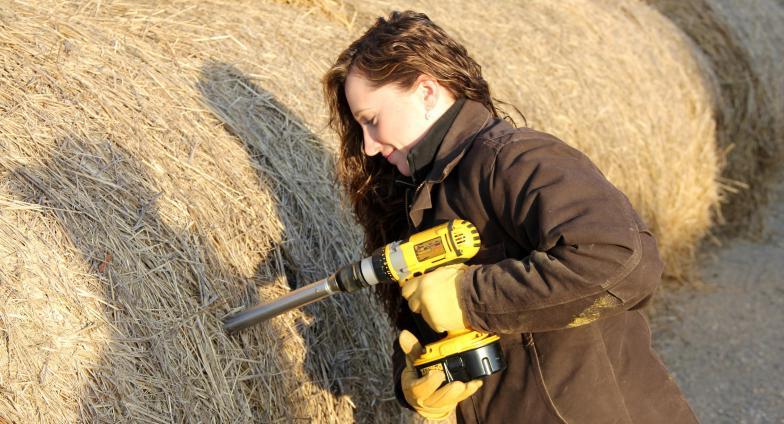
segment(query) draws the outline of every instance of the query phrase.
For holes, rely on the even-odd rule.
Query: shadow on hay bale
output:
[[[289,292],[284,274],[303,280],[322,276],[358,254],[362,239],[348,212],[327,221],[340,204],[329,177],[330,162],[310,132],[301,130],[303,120],[263,100],[272,97],[262,90],[223,103],[202,93],[197,85],[205,62],[215,60],[236,65],[302,116],[313,130],[322,116],[318,80],[344,30],[323,20],[271,2],[200,2],[187,7],[168,3],[89,4],[42,1],[0,9],[0,36],[8,48],[0,60],[0,238],[0,415],[16,422],[268,422],[307,419],[312,422],[397,421],[401,413],[392,397],[388,373],[392,336],[367,293],[331,300],[303,311],[295,311],[231,338],[222,333],[220,320],[227,312]],[[287,160],[299,174],[282,175],[261,159],[249,158],[248,145],[259,130],[278,140],[287,128],[302,136],[300,153],[313,162]],[[237,129],[237,108],[245,100],[263,107],[264,117],[287,118],[267,125],[250,121],[247,133]],[[221,123],[207,98],[228,110]],[[304,208],[314,196],[321,200],[320,208]],[[262,144],[254,153],[277,157]],[[353,317],[363,325],[348,325],[344,317]],[[287,149],[291,144],[275,142],[275,148]],[[239,138],[224,129],[228,122]],[[284,112],[270,114],[266,106]]]
[[[307,251],[313,226],[329,224],[337,204],[306,206],[320,184],[312,162],[325,154],[300,122],[292,120],[293,114],[232,67],[213,63],[205,67],[200,89],[233,133],[242,141],[258,173],[259,184],[269,186],[285,232],[284,240],[259,262],[251,279],[237,272],[214,250],[221,246],[208,229],[197,225],[175,230],[160,214],[159,201],[163,192],[138,157],[110,138],[82,139],[76,137],[59,139],[37,166],[19,166],[11,172],[21,185],[15,196],[54,214],[67,239],[80,253],[103,293],[101,326],[109,329],[96,361],[87,368],[89,377],[80,381],[79,416],[86,421],[132,421],[144,415],[154,421],[180,421],[195,417],[211,417],[220,421],[314,419],[331,421],[351,410],[357,423],[401,415],[386,375],[372,374],[388,362],[387,352],[377,352],[367,334],[384,334],[370,302],[351,298],[334,298],[228,338],[222,331],[220,319],[225,316],[226,304],[245,307],[286,294],[286,282],[293,287],[325,276],[313,259],[343,253],[346,249],[332,249],[332,253]],[[298,173],[289,169],[291,161],[281,161],[282,149],[267,149],[257,142],[296,141],[303,161]],[[350,407],[337,414],[312,408],[323,396],[346,399]],[[226,82],[245,93],[225,103]],[[287,139],[273,133],[281,128],[295,128]],[[242,98],[252,101],[253,107],[245,110]],[[325,252],[334,240],[322,240]],[[255,138],[248,131],[259,131],[265,137]],[[248,127],[237,127],[245,117]]]
[[[232,356],[239,354],[227,341],[220,328],[219,316],[225,291],[245,291],[246,281],[223,264],[201,234],[178,231],[165,224],[158,214],[156,201],[160,195],[155,183],[129,153],[109,140],[63,139],[41,168],[19,168],[14,171],[34,189],[35,197],[27,199],[52,210],[72,243],[81,250],[90,272],[104,286],[103,319],[113,329],[97,363],[90,372],[92,379],[82,392],[88,394],[80,401],[81,418],[86,421],[129,420],[143,416],[153,419],[188,420],[176,412],[190,411],[195,416],[219,416],[223,411],[212,411],[193,399],[207,397],[219,405],[229,397],[244,403],[242,413],[248,417],[253,403],[265,399],[245,399],[232,389],[232,377],[247,375],[265,375],[277,369],[281,375],[296,367],[295,360],[284,354],[262,358],[263,363],[232,364]],[[286,335],[286,331],[271,325],[262,334],[243,336],[243,343],[258,343]],[[267,401],[267,418],[292,417],[282,401],[277,404]],[[299,383],[273,373],[267,384],[294,391]],[[258,300],[254,291],[248,297]]]
[[[295,289],[325,277],[323,266],[312,266],[319,263],[344,263],[356,259],[340,253],[357,249],[334,245],[347,239],[336,222],[342,214],[339,201],[324,202],[324,198],[340,194],[333,181],[326,181],[324,175],[330,173],[321,166],[333,166],[330,153],[296,115],[234,66],[222,63],[211,62],[204,65],[198,87],[206,102],[230,132],[240,140],[254,164],[260,181],[271,187],[276,199],[277,214],[284,224],[284,241],[279,247],[278,268],[290,288]],[[354,417],[355,422],[374,422],[378,419],[396,415],[399,407],[392,395],[389,376],[369,374],[369,362],[380,368],[379,361],[390,360],[377,352],[370,352],[368,340],[355,340],[363,335],[355,330],[374,325],[383,311],[363,309],[353,296],[371,296],[369,291],[360,294],[340,295],[303,307],[307,323],[296,327],[305,342],[306,354],[304,368],[311,380],[337,396],[346,395],[357,401]],[[313,229],[318,228],[333,239],[325,239]],[[383,390],[369,389],[368,382],[379,385]]]

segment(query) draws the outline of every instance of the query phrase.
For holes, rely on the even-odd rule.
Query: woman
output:
[[[542,423],[675,423],[696,421],[686,401],[650,347],[650,332],[641,311],[659,282],[662,268],[654,239],[627,200],[584,155],[549,134],[512,126],[500,117],[478,65],[463,48],[423,14],[393,12],[387,20],[382,18],[340,55],[323,80],[330,111],[330,124],[341,138],[338,177],[349,195],[358,220],[366,232],[366,251],[454,218],[466,219],[478,227],[483,248],[466,266],[447,266],[410,281],[401,290],[393,284],[378,291],[401,334],[392,359],[397,393],[402,404],[431,419],[445,418],[456,406],[458,422],[504,423],[519,422]],[[508,368],[481,381],[444,383],[443,372],[432,372],[419,379],[410,364],[424,344],[439,339],[437,332],[464,327],[499,335]]]

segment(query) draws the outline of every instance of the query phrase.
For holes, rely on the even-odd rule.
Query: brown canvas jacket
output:
[[[508,369],[487,378],[478,393],[458,405],[458,423],[696,423],[696,418],[650,345],[650,332],[645,318],[640,311],[659,283],[662,267],[654,238],[625,197],[602,174],[585,155],[552,136],[529,129],[517,129],[492,115],[479,103],[467,100],[441,143],[427,178],[417,187],[408,211],[411,233],[457,218],[468,220],[478,227],[483,246],[461,281],[460,304],[472,329],[499,334]],[[424,322],[404,308],[399,325],[428,340],[412,323]],[[394,370],[399,392],[399,375],[405,363],[399,347],[395,345]]]

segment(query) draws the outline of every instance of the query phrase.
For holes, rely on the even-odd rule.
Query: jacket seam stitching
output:
[[[631,423],[633,422],[629,413],[628,407],[626,404],[626,399],[621,390],[618,386],[618,380],[614,366],[612,361],[607,358],[608,362],[608,367],[609,369],[616,387],[618,389],[620,396],[624,403],[624,412],[627,419],[627,422]],[[607,346],[604,339],[603,335],[599,333],[598,337],[602,345],[605,356],[607,355]],[[592,331],[596,332],[597,329],[595,325],[592,330]]]
[[[633,244],[634,252],[619,269],[616,275],[606,280],[601,286],[603,289],[608,290],[617,285],[621,280],[629,275],[635,266],[639,265],[642,255],[642,247],[640,237],[640,231],[636,221],[629,211],[630,207],[626,207],[624,210],[624,214],[632,225],[631,231],[632,231]],[[616,193],[616,197],[620,197],[620,193]],[[622,203],[624,203],[622,198]]]
[[[510,131],[506,133],[498,135],[494,137],[483,140],[478,140],[482,145],[492,149],[497,153],[505,146],[510,143],[514,142],[519,141],[511,137],[515,133]],[[499,141],[500,139],[505,137],[509,139],[505,142]]]
[[[560,412],[548,390],[544,377],[538,354],[538,350],[532,333],[527,333],[528,339],[529,337],[532,356],[534,363],[534,371],[538,380],[542,383],[541,384],[537,384],[545,397],[548,403],[549,408],[563,424],[567,424],[566,420]]]

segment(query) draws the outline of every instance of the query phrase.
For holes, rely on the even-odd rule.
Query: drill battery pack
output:
[[[442,370],[446,377],[446,382],[458,381],[467,382],[485,377],[505,369],[506,365],[500,344],[498,336],[485,334],[472,331],[461,335],[449,337],[443,341],[428,344],[423,355],[413,363],[420,378],[432,370]]]

